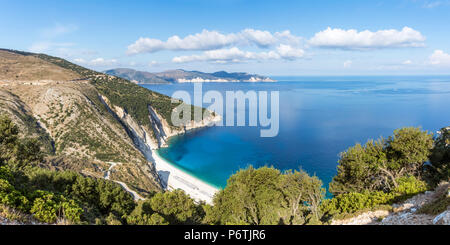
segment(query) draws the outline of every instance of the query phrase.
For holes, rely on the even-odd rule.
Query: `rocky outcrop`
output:
[[[135,145],[142,153],[147,159],[151,158],[151,150],[157,148],[158,146],[155,139],[150,135],[152,135],[147,128],[138,124],[122,107],[112,105],[109,101],[105,96],[99,95],[100,100],[101,100],[113,116],[120,122],[128,134],[133,141]]]
[[[436,189],[435,191],[428,191],[408,199],[401,203],[392,205],[392,211],[382,210],[371,211],[363,213],[352,218],[340,220],[333,220],[331,224],[334,225],[430,225],[435,224],[446,225],[450,225],[450,209],[438,215],[434,215],[421,213],[419,211],[421,207],[436,200],[440,190]]]
[[[151,129],[139,124],[122,108],[111,104],[105,96],[100,95],[101,101],[106,105],[108,109],[114,116],[118,118],[133,139],[137,147],[142,151],[144,155],[154,149],[158,149],[162,147],[168,147],[167,142],[170,137],[185,133],[190,130],[203,127],[209,126],[222,119],[220,115],[214,115],[210,114],[210,116],[200,121],[196,121],[192,120],[189,124],[181,128],[173,127],[154,109],[149,104],[148,108],[149,114],[149,119],[151,123]]]
[[[151,164],[148,164],[149,172],[155,173],[155,160],[151,150],[153,150],[168,146],[168,139],[173,136],[185,133],[189,130],[208,126],[216,122],[221,120],[221,116],[210,114],[210,116],[200,121],[191,121],[189,124],[182,128],[171,127],[167,121],[154,109],[149,105],[148,107],[150,124],[152,128],[150,129],[143,125],[141,125],[122,108],[111,104],[109,100],[105,96],[99,95],[100,99],[114,117],[120,122],[131,138],[136,146]]]
[[[389,215],[389,211],[385,210],[375,210],[377,211],[372,211],[366,212],[362,214],[352,218],[341,220],[333,220],[330,225],[367,225],[372,224],[376,222],[380,219]]]
[[[221,120],[221,115],[214,115],[210,112],[209,116],[200,121],[193,120],[189,123],[183,127],[171,127],[167,121],[150,106],[148,108],[154,132],[155,132],[155,140],[158,145],[158,148],[167,147],[167,143],[169,138],[173,136],[183,134],[190,130],[205,127],[210,126],[217,122]]]
[[[442,213],[436,216],[433,220],[433,224],[438,225],[450,225],[450,210],[447,210]]]

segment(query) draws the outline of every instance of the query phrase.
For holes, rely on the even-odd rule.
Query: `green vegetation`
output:
[[[363,146],[359,144],[350,148],[345,152],[341,153],[341,157],[339,161],[338,172],[330,185],[330,192],[336,195],[344,193],[355,192],[361,192],[366,190],[373,191],[391,191],[399,187],[398,179],[407,176],[413,176],[420,177],[425,163],[430,155],[433,144],[432,134],[422,131],[418,128],[403,128],[395,131],[393,135],[388,140],[380,139],[377,141],[370,140]]]
[[[240,224],[263,225],[288,224],[305,224],[317,222],[319,218],[319,206],[325,192],[321,187],[323,183],[316,177],[310,177],[304,171],[287,172],[283,173],[273,168],[265,167],[258,169],[251,168],[240,171],[229,178],[226,188],[218,193],[214,199],[214,206],[208,209],[206,220],[207,223],[216,224]]]
[[[323,220],[327,220],[333,216],[345,216],[345,214],[351,214],[363,210],[371,210],[375,208],[380,208],[384,206],[393,204],[404,200],[415,195],[423,192],[427,190],[427,186],[425,182],[418,180],[413,176],[408,177],[403,177],[398,179],[399,185],[393,190],[389,192],[364,190],[363,192],[351,192],[338,195],[331,199],[325,200],[321,206],[321,210],[323,214]]]
[[[171,125],[171,113],[175,107],[181,103],[171,103],[171,98],[169,97],[146,89],[121,78],[112,78],[108,76],[100,76],[92,79],[92,84],[96,87],[100,94],[106,96],[111,103],[122,108],[134,118],[135,118],[140,125],[144,125],[151,129],[152,129],[148,107],[150,106],[153,108]]]
[[[158,193],[149,199],[144,201],[139,202],[135,210],[128,216],[127,220],[128,224],[139,225],[154,225],[177,224],[202,224],[202,217],[205,215],[201,205],[195,203],[190,197],[180,190],[176,190],[171,192]]]
[[[80,66],[72,63],[66,60],[56,57],[51,56],[44,54],[30,54],[36,57],[49,62],[66,69],[71,70],[77,73],[81,76],[81,79],[84,79],[89,78],[96,75],[102,75],[102,73],[97,72]]]
[[[149,129],[153,129],[150,117],[149,106],[151,106],[160,116],[166,120],[171,127],[177,128],[179,127],[174,126],[171,119],[171,112],[183,102],[178,102],[172,103],[171,98],[165,95],[154,92],[121,78],[106,76],[97,76],[91,79],[91,82],[96,88],[100,94],[105,96],[114,105],[122,108],[135,119],[141,125],[147,126]],[[191,118],[194,119],[194,106],[191,106]],[[205,110],[203,107],[202,111],[204,114]]]
[[[339,161],[338,172],[330,184],[330,190],[336,197],[324,201],[321,207],[323,214],[322,220],[328,220],[332,217],[341,217],[363,210],[368,210],[381,207],[402,201],[412,196],[433,188],[442,181],[449,181],[449,172],[450,164],[449,159],[450,153],[448,128],[442,129],[440,136],[433,140],[433,136],[429,132],[423,131],[418,128],[404,128],[394,131],[394,135],[385,140],[369,141],[363,146],[359,144],[342,153]],[[431,212],[428,210],[442,210],[448,207],[448,197],[443,197],[435,203],[425,205],[423,212]],[[427,163],[430,159],[431,164]]]
[[[36,220],[47,223],[55,223],[60,222],[72,224],[188,224],[201,224],[204,215],[203,204],[196,204],[191,198],[181,191],[158,193],[143,202],[136,204],[132,196],[119,185],[111,181],[83,176],[77,173],[69,171],[50,171],[36,166],[44,159],[38,143],[35,139],[20,139],[18,127],[7,117],[0,116],[0,205],[6,209],[13,209],[33,216]]]
[[[425,166],[426,170],[426,176],[434,185],[438,184],[440,180],[450,180],[450,127],[446,127],[441,129],[439,135],[435,141],[435,145],[431,153],[430,160],[431,164]]]
[[[13,209],[8,215],[22,219],[28,215],[41,222],[50,223],[128,225],[206,224],[218,224],[227,225],[234,224],[265,225],[288,224],[294,225],[323,224],[334,218],[344,218],[367,210],[380,209],[391,209],[391,205],[423,192],[432,187],[439,181],[448,181],[448,172],[440,171],[441,175],[427,178],[438,169],[448,170],[448,131],[444,131],[434,141],[431,134],[416,128],[406,128],[395,131],[393,136],[386,140],[370,141],[363,146],[359,144],[342,153],[339,162],[338,173],[329,187],[335,195],[332,199],[324,199],[325,191],[320,180],[314,176],[310,176],[302,170],[281,172],[273,167],[250,168],[239,171],[229,178],[226,188],[218,192],[213,200],[214,204],[197,203],[181,190],[149,194],[146,200],[137,202],[119,185],[111,181],[87,177],[68,171],[50,171],[36,166],[43,160],[44,154],[36,139],[19,138],[19,129],[6,117],[0,116],[0,203],[1,213]],[[436,214],[445,210],[449,206],[448,185],[438,187],[438,199],[420,208],[419,213]],[[426,163],[430,156],[431,164]]]
[[[135,205],[132,196],[121,188],[118,184],[109,181],[84,177],[76,173],[67,171],[58,172],[46,170],[36,166],[44,159],[38,143],[35,139],[19,139],[17,126],[7,117],[0,116],[0,204],[31,214],[39,221],[47,223],[53,223],[62,219],[74,224],[81,223],[92,223],[97,219],[104,219],[107,215],[112,214],[122,217],[131,212]]]

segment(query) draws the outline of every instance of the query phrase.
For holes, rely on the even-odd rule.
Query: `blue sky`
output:
[[[125,67],[149,71],[159,71],[178,68],[210,72],[219,70],[252,72],[267,75],[394,75],[417,74],[450,74],[450,0],[329,1],[256,1],[228,0],[154,1],[46,0],[37,1],[1,0],[0,17],[0,47],[51,54],[97,70],[120,67]]]

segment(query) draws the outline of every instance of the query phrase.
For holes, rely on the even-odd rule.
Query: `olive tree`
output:
[[[423,131],[419,128],[410,127],[395,130],[393,135],[386,140],[380,139],[376,141],[370,140],[363,147],[360,143],[342,153],[338,162],[338,172],[330,184],[330,190],[334,195],[339,194],[353,192],[360,192],[366,190],[383,190],[388,191],[398,187],[398,179],[407,176],[412,176],[421,177],[422,170],[431,153],[433,145],[433,135],[427,131]]]
[[[427,176],[433,184],[437,184],[441,181],[450,181],[450,127],[445,127],[447,128],[442,128],[439,132],[439,136],[435,139],[435,143],[430,157],[430,165],[426,165],[426,172]]]
[[[207,209],[207,218],[211,223],[222,224],[239,224],[262,225],[291,224],[305,224],[313,217],[318,220],[319,206],[324,194],[321,181],[316,177],[310,177],[303,171],[288,171],[282,174],[279,170],[269,167],[264,167],[257,169],[250,167],[247,169],[241,170],[229,178],[226,188],[218,193],[214,199],[214,206]],[[215,223],[210,221],[215,219]]]

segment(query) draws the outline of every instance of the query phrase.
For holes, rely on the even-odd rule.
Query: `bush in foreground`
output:
[[[332,216],[338,215],[355,213],[361,210],[369,210],[384,205],[388,205],[405,200],[410,197],[426,191],[427,189],[427,184],[413,176],[398,178],[399,186],[390,192],[376,191],[366,191],[358,193],[356,192],[352,192],[338,195],[331,199],[325,200],[320,208],[324,214],[325,218]]]
[[[239,224],[262,225],[291,224],[304,224],[311,223],[319,220],[319,205],[324,196],[325,189],[321,188],[322,182],[316,177],[311,177],[303,171],[288,172],[282,173],[277,169],[266,167],[256,169],[249,167],[248,169],[242,170],[231,176],[225,189],[219,192],[214,199],[214,206],[206,208],[207,212],[205,222],[213,224]]]

